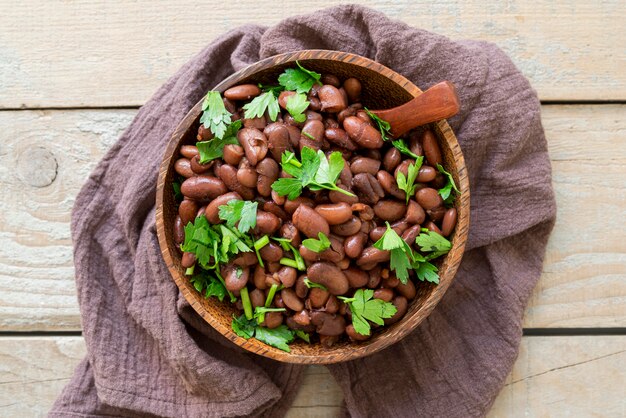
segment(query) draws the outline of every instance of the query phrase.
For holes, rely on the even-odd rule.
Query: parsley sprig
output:
[[[284,90],[290,90],[295,91],[298,93],[308,93],[311,89],[313,85],[317,83],[320,84],[321,74],[309,70],[305,68],[297,61],[296,62],[297,68],[287,68],[278,78],[278,83],[286,89]]]
[[[261,94],[248,103],[243,106],[244,112],[244,117],[248,119],[259,117],[263,116],[267,110],[269,116],[272,121],[276,121],[278,114],[280,111],[278,100],[272,90]]]
[[[309,336],[306,332],[292,330],[284,324],[272,329],[261,326],[259,320],[268,312],[275,312],[284,311],[284,308],[279,308],[257,307],[252,318],[246,318],[245,314],[238,317],[234,317],[231,326],[234,332],[239,336],[246,339],[254,337],[260,341],[284,351],[290,352],[289,343],[293,342],[297,336],[307,342],[311,342]]]
[[[302,241],[302,245],[308,249],[317,253],[319,253],[331,247],[331,242],[325,234],[319,231],[318,236],[319,239],[309,238]]]
[[[397,178],[397,182],[398,188],[406,192],[406,204],[408,204],[410,199],[415,192],[417,186],[415,183],[418,174],[423,162],[423,155],[417,158],[415,163],[413,163],[408,166],[407,176],[406,177],[402,171],[398,171]]]
[[[212,275],[207,272],[203,272],[198,274],[193,275],[190,279],[190,281],[194,287],[201,295],[204,291],[205,298],[208,298],[212,296],[217,297],[221,301],[223,301],[227,293],[224,283],[216,276]]]
[[[217,138],[223,138],[227,127],[231,122],[231,118],[232,114],[225,108],[220,92],[216,91],[209,91],[206,96],[202,106],[203,113],[199,121],[214,134]]]
[[[374,290],[370,289],[358,289],[355,293],[352,298],[342,297],[337,297],[349,305],[352,316],[352,324],[356,332],[362,335],[371,335],[371,327],[368,320],[378,325],[384,325],[384,319],[392,317],[398,310],[392,303],[373,298]]]
[[[301,154],[302,161],[299,161],[293,152],[289,151],[284,152],[281,159],[281,165],[284,171],[294,177],[290,178],[280,178],[272,184],[272,189],[277,192],[280,196],[287,196],[289,200],[293,200],[301,194],[304,187],[308,187],[311,190],[315,191],[324,189],[337,191],[350,196],[354,196],[353,194],[338,187],[336,182],[344,166],[344,161],[340,152],[335,152],[331,153],[328,159],[321,150],[316,152],[312,149],[308,147],[303,147]]]
[[[232,200],[225,205],[222,205],[218,208],[219,212],[219,218],[226,221],[227,226],[233,227],[238,223],[237,229],[242,233],[247,233],[252,228],[256,227],[256,219],[258,202],[236,200]]]
[[[436,232],[423,228],[422,227],[420,235],[417,236],[415,241],[422,252],[428,252],[426,259],[430,260],[441,256],[449,252],[452,246],[450,241]]]
[[[369,117],[375,122],[381,134],[383,141],[386,141],[392,138],[391,131],[391,127],[389,123],[370,111],[368,108],[364,108]],[[401,139],[397,139],[392,141],[392,145],[396,148],[402,153],[416,159],[419,157],[409,149],[405,141]]]
[[[390,269],[395,271],[397,277],[403,284],[407,283],[409,276],[408,270],[415,261],[414,253],[411,248],[390,226],[387,221],[387,229],[383,235],[373,246],[381,250],[386,250],[390,251]]]
[[[223,150],[225,145],[230,144],[238,144],[237,133],[242,125],[242,120],[237,120],[227,126],[221,137],[217,135],[212,140],[197,142],[196,145],[200,155],[199,163],[204,164],[212,160],[223,157]]]
[[[456,191],[457,193],[461,193],[457,187],[451,174],[445,170],[441,164],[437,164],[437,168],[440,173],[444,174],[447,178],[447,184],[443,188],[439,189],[439,193],[446,204],[451,204],[454,199],[454,195],[452,195],[452,190]]]
[[[289,96],[286,101],[286,108],[296,122],[300,123],[306,121],[306,116],[304,113],[309,106],[310,102],[306,100],[307,96],[301,93],[296,93],[296,94]]]

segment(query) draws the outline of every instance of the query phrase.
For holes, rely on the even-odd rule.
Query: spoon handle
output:
[[[433,86],[421,94],[404,104],[390,109],[370,111],[375,114],[390,124],[392,136],[397,137],[416,127],[429,123],[454,116],[459,110],[459,100],[454,85],[448,81],[443,81]]]

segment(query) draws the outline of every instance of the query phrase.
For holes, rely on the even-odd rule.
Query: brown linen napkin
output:
[[[181,417],[228,416],[283,416],[295,396],[303,369],[243,352],[206,325],[181,297],[162,260],[156,236],[154,207],[157,173],[163,152],[176,125],[205,92],[230,74],[262,58],[284,52],[311,48],[341,50],[367,56],[397,71],[424,89],[444,79],[455,83],[461,99],[462,111],[450,120],[465,154],[471,185],[471,225],[468,249],[455,281],[435,311],[416,331],[398,344],[368,358],[329,367],[344,392],[348,414],[357,417],[464,417],[485,415],[514,363],[520,341],[523,311],[540,274],[547,239],[556,217],[550,167],[536,93],[507,57],[493,44],[470,41],[456,42],[387,18],[383,14],[358,6],[341,6],[287,19],[270,29],[247,25],[223,35],[180,69],[140,111],[125,133],[95,169],[78,196],[72,218],[77,285],[88,354],[50,412],[50,416],[156,416]]]

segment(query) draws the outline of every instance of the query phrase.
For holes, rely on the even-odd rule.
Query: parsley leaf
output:
[[[365,107],[364,109],[368,115],[377,125],[382,137],[383,141],[385,141],[391,138],[390,130],[391,128],[389,123],[378,116]]]
[[[239,222],[238,229],[240,232],[245,233],[256,226],[256,218],[258,202],[235,200],[231,200],[225,205],[221,205],[219,208],[219,218],[226,221],[227,225],[233,228],[237,222]]]
[[[278,78],[278,83],[287,90],[292,90],[301,93],[308,93],[314,84],[319,83],[321,78],[321,74],[308,70],[301,66],[297,60],[296,63],[299,68],[288,68]]]
[[[397,277],[403,284],[407,283],[409,276],[408,269],[416,259],[413,251],[409,245],[391,228],[387,221],[387,229],[383,235],[373,246],[381,250],[390,250],[390,269],[395,271]]]
[[[446,176],[448,180],[447,184],[438,191],[444,201],[448,204],[452,203],[453,197],[450,199],[453,188],[458,194],[460,192],[455,183],[453,178],[451,174],[446,171],[441,164],[437,164],[438,171]]]
[[[264,85],[260,83],[259,82],[258,86],[262,91],[267,92],[271,92],[277,97],[279,96],[280,92],[284,90],[284,87],[279,85]]]
[[[304,113],[309,106],[310,102],[306,100],[307,96],[301,93],[297,93],[288,97],[286,101],[286,108],[296,122],[303,122],[307,119]]]
[[[243,106],[244,111],[244,118],[250,119],[263,116],[267,110],[272,121],[276,121],[278,113],[280,112],[278,101],[273,92],[265,92],[256,97],[250,102]]]
[[[329,248],[330,248],[331,244],[327,236],[324,233],[320,232],[318,234],[319,239],[309,238],[302,241],[302,245],[308,249],[317,253],[319,253]]]
[[[402,153],[416,159],[423,158],[415,154],[411,151],[410,150],[404,140],[400,139],[392,141],[392,145],[396,148]]]
[[[209,91],[204,99],[202,106],[203,113],[199,121],[215,135],[215,137],[222,138],[226,130],[228,124],[230,124],[232,114],[226,110],[220,92],[216,91]]]
[[[284,171],[293,176],[293,178],[280,178],[272,184],[272,189],[277,192],[280,196],[287,196],[289,200],[293,200],[302,193],[302,190],[305,186],[314,191],[323,189],[334,190],[350,196],[355,196],[351,193],[336,186],[336,181],[340,173],[344,166],[344,161],[340,152],[332,152],[328,160],[322,151],[316,152],[312,149],[308,147],[303,147],[301,154],[302,162],[298,161],[294,154],[288,151],[284,152],[281,159],[281,165]]]
[[[303,340],[308,343],[310,343],[310,335],[307,333],[301,330],[295,330],[295,336]]]
[[[212,160],[223,157],[223,149],[226,144],[238,144],[237,133],[242,125],[242,120],[237,120],[229,125],[225,130],[222,138],[216,135],[212,140],[197,142],[196,145],[198,149],[200,157],[199,163],[204,164]]]
[[[402,171],[398,171],[397,178],[397,182],[398,188],[406,192],[406,202],[407,204],[415,192],[416,187],[415,182],[421,166],[423,162],[423,156],[417,158],[416,162],[409,165],[408,168],[408,176],[405,176]]]
[[[272,346],[287,352],[290,352],[288,344],[294,340],[295,336],[295,332],[289,328],[284,324],[272,329],[260,326],[255,319],[246,319],[245,315],[241,315],[240,317],[234,317],[231,326],[234,332],[239,336],[243,338],[248,339],[254,336],[258,340]]]
[[[441,235],[433,231],[424,228],[415,241],[420,248],[422,252],[430,252],[427,257],[429,259],[434,259],[449,252],[452,246],[451,242]]]
[[[427,261],[417,264],[414,268],[418,278],[422,281],[426,281],[431,282],[437,284],[439,283],[439,276],[437,273],[438,270],[436,266]]]
[[[352,315],[353,326],[356,332],[362,335],[370,335],[371,331],[371,327],[368,321],[372,322],[379,325],[384,325],[384,319],[392,317],[397,311],[396,307],[392,303],[384,301],[380,299],[373,299],[374,290],[370,289],[358,289],[352,298],[348,298],[340,297],[345,303],[349,304]]]
[[[201,293],[205,290],[205,299],[213,296],[217,297],[221,301],[223,301],[225,297],[227,292],[224,284],[217,278],[208,273],[204,272],[203,273],[194,275],[190,278],[190,282],[194,285],[194,287],[197,291]]]

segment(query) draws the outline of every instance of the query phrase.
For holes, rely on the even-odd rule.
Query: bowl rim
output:
[[[347,350],[345,346],[338,350],[329,349],[313,355],[298,354],[283,351],[260,342],[253,338],[247,340],[234,333],[230,327],[226,327],[200,304],[195,299],[186,285],[186,279],[176,267],[167,240],[164,215],[164,198],[165,182],[173,158],[183,134],[187,132],[200,116],[203,97],[192,107],[176,128],[170,138],[164,152],[158,175],[156,199],[156,216],[157,236],[162,255],[171,276],[182,294],[196,312],[214,329],[238,346],[256,354],[286,363],[311,364],[329,364],[352,360],[375,353],[401,340],[414,330],[425,319],[429,316],[440,301],[454,279],[462,258],[468,235],[470,206],[469,191],[469,181],[463,155],[455,135],[445,119],[433,123],[439,130],[439,138],[447,142],[457,167],[459,194],[456,201],[457,215],[457,224],[451,249],[445,258],[456,255],[449,263],[439,283],[421,307],[413,312],[410,318],[403,317],[398,323],[404,325],[396,328],[393,338],[379,338],[362,345],[354,343]],[[258,61],[230,75],[211,89],[222,92],[236,81],[244,79],[261,71],[278,65],[291,63],[297,60],[327,60],[343,62],[363,67],[376,72],[389,79],[415,97],[423,92],[405,77],[385,66],[368,58],[346,52],[314,49],[279,54]],[[421,318],[417,314],[421,312]]]

